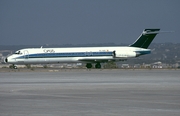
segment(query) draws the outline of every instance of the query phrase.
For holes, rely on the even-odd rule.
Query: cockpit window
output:
[[[14,54],[20,55],[21,53],[22,55],[21,51],[16,51]]]

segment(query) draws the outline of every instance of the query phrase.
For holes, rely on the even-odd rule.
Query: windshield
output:
[[[21,51],[17,51],[13,54],[18,54],[18,55],[22,54]]]

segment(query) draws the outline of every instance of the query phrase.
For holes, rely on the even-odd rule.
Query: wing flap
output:
[[[109,62],[114,61],[112,62],[117,61],[124,61],[128,59],[122,58],[115,58],[111,57],[113,58],[86,58],[78,59],[78,61],[89,63],[102,63]]]
[[[95,63],[99,62],[102,63],[110,61],[113,61],[113,58],[81,58],[83,59],[78,59],[78,61],[86,62],[91,63]]]

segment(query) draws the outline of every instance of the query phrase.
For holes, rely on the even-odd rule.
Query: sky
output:
[[[0,45],[34,45],[55,44],[62,45],[67,44],[71,44],[75,45],[79,44],[108,43],[123,44],[121,43],[129,44],[133,43],[139,36],[145,28],[159,28],[163,31],[173,31],[173,33],[159,33],[153,42],[156,43],[180,43],[179,31],[180,31],[180,0],[0,0]]]

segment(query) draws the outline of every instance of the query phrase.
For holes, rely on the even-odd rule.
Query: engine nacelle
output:
[[[136,52],[128,51],[127,52],[121,51],[115,51],[114,54],[115,52],[114,56],[117,58],[126,58],[133,57],[137,57],[137,56]]]

